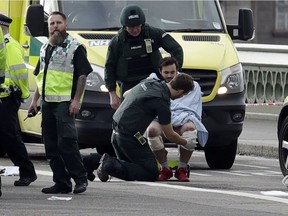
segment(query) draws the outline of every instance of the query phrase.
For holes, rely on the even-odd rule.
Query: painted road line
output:
[[[236,196],[241,197],[245,197],[249,198],[262,200],[269,201],[277,202],[281,203],[288,204],[288,199],[281,198],[272,196],[268,196],[257,194],[253,194],[245,192],[233,191],[223,190],[211,189],[199,188],[195,187],[191,187],[176,185],[170,185],[161,183],[149,182],[134,182],[132,183],[138,184],[151,186],[156,187],[163,187],[171,189],[181,190],[190,191],[200,192],[211,193],[215,193],[219,194]]]
[[[171,189],[181,190],[190,191],[200,192],[211,193],[215,193],[219,194],[236,196],[241,197],[245,197],[254,199],[258,199],[267,201],[271,201],[276,202],[288,204],[288,199],[281,198],[272,196],[263,195],[247,193],[248,192],[231,191],[225,190],[209,189],[193,187],[184,186],[176,185],[171,185],[163,183],[149,182],[139,182],[135,181],[133,182],[129,182],[135,184],[151,186],[156,187],[163,187]],[[52,176],[53,174],[52,172],[48,171],[36,170],[36,173],[42,175],[48,176]],[[116,179],[113,180],[119,181],[123,181],[124,180]],[[94,181],[100,181],[97,177]],[[264,191],[260,192],[263,193],[263,192]]]

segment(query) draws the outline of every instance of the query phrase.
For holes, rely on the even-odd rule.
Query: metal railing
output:
[[[245,88],[245,102],[250,104],[259,103],[274,103],[283,102],[284,98],[288,95],[288,46],[284,45],[253,44],[236,44],[235,45],[239,55],[240,61],[242,64],[244,72]]]

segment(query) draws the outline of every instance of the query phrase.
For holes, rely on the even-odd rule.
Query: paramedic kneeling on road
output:
[[[101,157],[100,164],[97,170],[97,175],[101,181],[107,181],[110,175],[121,179],[130,181],[134,180],[143,181],[156,181],[159,175],[159,171],[155,157],[149,146],[147,141],[143,136],[143,134],[151,122],[158,116],[159,122],[164,133],[167,139],[180,145],[190,150],[195,148],[195,139],[185,139],[178,135],[173,129],[171,123],[170,99],[174,99],[179,98],[191,91],[195,87],[191,76],[184,74],[178,74],[168,83],[159,80],[147,79],[135,86],[125,98],[113,116],[113,132],[111,140],[118,159],[111,157],[106,153]]]
[[[175,131],[182,136],[189,136],[198,138],[199,143],[202,147],[206,144],[208,137],[208,132],[201,121],[202,107],[202,102],[201,89],[198,83],[194,81],[194,89],[179,99],[171,100],[171,123]],[[168,165],[166,152],[162,137],[164,136],[158,119],[156,119],[147,127],[148,142],[158,161],[161,165],[160,174],[158,178],[159,181],[165,181],[169,179],[174,175],[171,169]],[[179,164],[175,173],[175,177],[180,181],[189,181],[188,175],[186,169],[188,163],[194,150],[191,151],[179,146],[179,151],[180,155]],[[160,61],[160,73],[163,79],[168,82],[176,76],[178,69],[177,61],[172,57],[166,57]],[[148,78],[158,79],[155,73],[152,73]]]

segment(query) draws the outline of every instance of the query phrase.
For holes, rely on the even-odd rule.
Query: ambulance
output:
[[[202,99],[203,107],[202,121],[209,132],[209,138],[205,148],[198,147],[199,150],[204,150],[208,166],[213,169],[228,169],[232,167],[236,155],[238,140],[242,130],[245,113],[244,84],[244,74],[233,40],[241,40],[246,41],[254,38],[253,14],[250,9],[238,9],[239,17],[237,25],[226,25],[219,0],[152,1],[106,0],[101,1],[69,0],[41,0],[5,1],[1,0],[1,11],[6,5],[6,13],[13,18],[12,29],[12,34],[23,46],[25,50],[27,63],[31,72],[29,77],[31,94],[31,99],[35,85],[34,77],[32,72],[38,59],[40,46],[47,41],[47,16],[53,11],[60,11],[67,15],[68,32],[71,36],[76,38],[86,47],[89,59],[94,71],[88,76],[84,99],[80,113],[76,118],[76,123],[80,148],[89,147],[95,147],[99,153],[110,152],[112,148],[110,142],[112,116],[114,112],[111,108],[109,102],[109,96],[104,84],[104,67],[108,45],[112,37],[116,35],[121,26],[119,17],[122,8],[129,4],[136,4],[142,8],[146,17],[146,21],[149,25],[163,29],[179,42],[184,52],[184,59],[182,72],[192,75],[200,85],[203,93]],[[29,99],[21,108],[19,112],[19,125],[23,134],[41,136],[41,114],[23,121],[27,114],[27,107],[30,103]],[[163,56],[169,55],[161,50]]]

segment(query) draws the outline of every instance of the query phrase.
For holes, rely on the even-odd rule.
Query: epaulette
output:
[[[9,39],[7,38],[4,39],[4,40],[6,44],[9,43]]]

